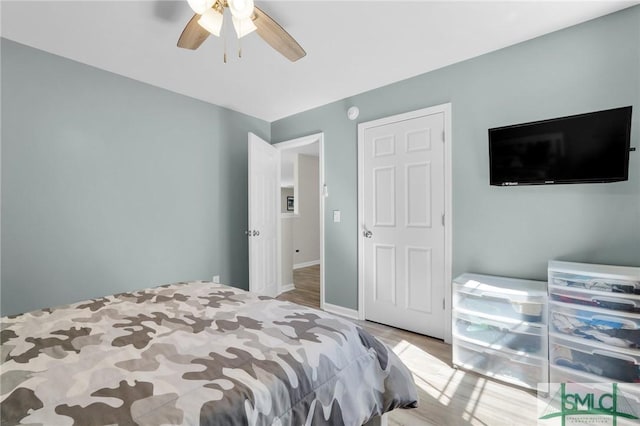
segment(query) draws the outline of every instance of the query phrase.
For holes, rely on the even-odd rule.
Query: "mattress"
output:
[[[331,424],[360,425],[392,409],[417,407],[417,395],[411,373],[391,350],[355,323],[321,311],[258,295],[224,285],[198,281],[161,286],[28,313],[1,319],[2,359],[1,424],[101,425],[106,424],[133,425],[185,424],[194,425],[278,425]]]

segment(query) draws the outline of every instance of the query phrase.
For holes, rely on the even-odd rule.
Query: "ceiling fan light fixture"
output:
[[[243,10],[249,10],[248,17],[243,19],[233,15],[230,10],[227,18],[231,15],[233,26],[239,38],[254,31],[269,45],[291,62],[297,61],[305,56],[306,52],[294,38],[275,21],[257,6],[253,5],[253,0],[242,0],[244,3],[236,3],[240,0],[188,0],[193,3],[208,1],[206,5],[213,1],[213,5],[208,9],[202,12],[206,17],[197,13],[191,17],[178,39],[177,46],[184,49],[194,50],[198,49],[211,33],[222,35],[223,27],[218,30],[220,18],[227,12],[223,11],[229,7],[230,2],[236,9],[237,5],[244,6]],[[208,25],[208,22],[211,18],[219,23]],[[242,43],[238,43],[240,57]],[[216,12],[221,16],[216,16]]]
[[[239,19],[234,16],[232,16],[233,26],[239,39],[249,34],[257,29],[251,18]]]
[[[216,0],[187,0],[189,5],[193,11],[197,14],[201,15],[207,11],[207,10],[212,8]]]
[[[251,18],[253,14],[254,8],[254,4],[253,0],[228,0],[227,3],[230,10],[234,18],[242,19]]]
[[[212,34],[219,37],[220,35],[223,23],[223,15],[219,12],[213,8],[209,8],[202,14],[198,21],[198,24]]]

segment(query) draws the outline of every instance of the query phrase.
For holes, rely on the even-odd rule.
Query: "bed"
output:
[[[18,315],[1,319],[1,424],[87,425],[159,425],[163,424],[214,425],[362,425],[395,408],[417,407],[417,395],[411,373],[394,353],[355,323],[327,313],[218,284],[198,281],[161,286]]]

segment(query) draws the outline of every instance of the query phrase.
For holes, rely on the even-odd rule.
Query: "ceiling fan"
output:
[[[220,36],[224,18],[224,9],[228,8],[231,13],[232,23],[239,39],[254,31],[273,48],[294,63],[306,55],[305,51],[290,34],[285,31],[280,25],[254,4],[253,0],[188,0],[189,5],[195,13],[184,29],[177,43],[178,47],[195,50],[203,43],[210,34]]]

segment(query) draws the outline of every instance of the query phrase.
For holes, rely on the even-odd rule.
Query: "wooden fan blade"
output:
[[[257,6],[254,9],[254,23],[257,28],[257,32],[269,45],[288,59],[294,62],[307,55],[305,51],[290,34],[289,34],[276,22]]]
[[[187,24],[180,36],[180,37],[177,43],[177,46],[182,48],[194,50],[198,48],[206,39],[210,33],[199,25],[197,22],[201,15],[195,14]]]

